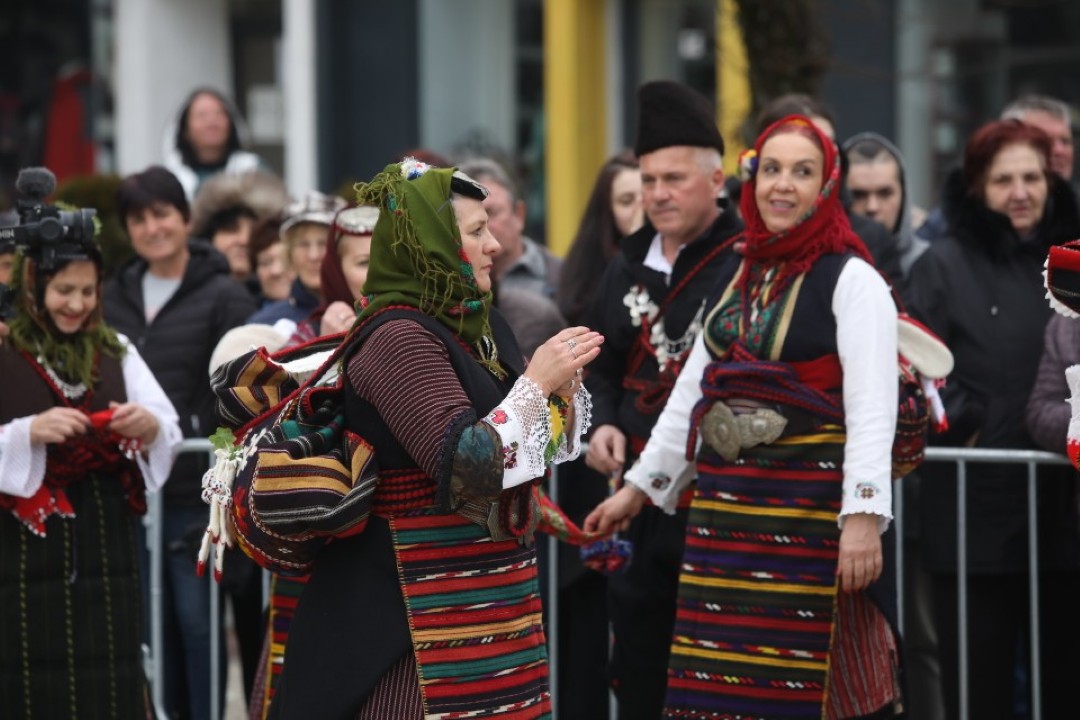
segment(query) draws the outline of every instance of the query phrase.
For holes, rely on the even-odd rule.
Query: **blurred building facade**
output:
[[[255,150],[284,175],[294,193],[314,186],[328,191],[372,174],[410,148],[425,147],[450,156],[472,153],[505,155],[526,182],[531,231],[560,251],[570,240],[594,173],[605,157],[634,140],[634,89],[645,79],[670,78],[690,83],[726,107],[748,107],[736,48],[735,0],[398,0],[388,3],[324,0],[37,0],[33,3],[4,3],[0,40],[15,51],[0,67],[0,206],[10,204],[10,186],[18,167],[50,161],[75,171],[131,172],[161,159],[166,131],[185,95],[197,85],[213,85],[234,96],[251,129]],[[932,205],[940,177],[957,156],[968,133],[1017,95],[1031,91],[1054,95],[1080,109],[1080,14],[1080,3],[1064,0],[950,0],[819,0],[832,52],[822,94],[836,112],[839,137],[871,128],[895,139],[906,154],[913,199]]]

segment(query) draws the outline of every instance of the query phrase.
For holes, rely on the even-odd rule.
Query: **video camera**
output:
[[[64,261],[87,258],[88,249],[94,246],[96,209],[79,209],[65,210],[46,204],[44,199],[56,189],[56,176],[45,167],[31,167],[20,170],[16,181],[18,225],[0,227],[0,246],[13,244],[16,250],[33,260],[36,268],[43,273],[51,271]],[[12,310],[10,289],[0,284],[0,318],[8,318]]]

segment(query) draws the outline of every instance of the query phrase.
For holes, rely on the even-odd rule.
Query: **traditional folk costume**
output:
[[[775,720],[782,718],[854,718],[890,711],[899,700],[896,635],[868,592],[841,593],[837,577],[839,527],[848,513],[878,514],[882,531],[891,517],[890,471],[897,402],[896,310],[885,283],[868,262],[866,250],[852,233],[836,197],[839,167],[834,144],[815,130],[825,150],[825,183],[812,211],[793,228],[776,236],[767,231],[755,205],[753,180],[745,188],[740,205],[747,223],[745,259],[719,283],[700,336],[640,459],[625,476],[666,512],[674,512],[680,492],[696,477],[683,557],[664,717]]]
[[[175,411],[133,345],[101,324],[100,306],[82,332],[63,337],[41,307],[45,275],[37,273],[37,295],[17,266],[15,286],[20,303],[10,339],[0,346],[0,374],[5,384],[0,396],[0,618],[0,689],[5,717],[64,718],[82,717],[147,718],[148,706],[140,646],[142,609],[136,559],[136,518],[145,512],[145,490],[157,490],[167,479],[181,435]],[[92,428],[61,443],[39,444],[31,442],[31,424],[37,415],[56,406],[79,409],[92,417]],[[156,416],[160,430],[151,446],[142,448],[107,429],[110,402],[136,402]]]
[[[539,518],[538,483],[548,464],[574,458],[591,411],[587,392],[579,390],[571,404],[543,397],[535,384],[523,377],[522,357],[504,320],[490,309],[490,293],[480,293],[459,239],[450,192],[481,200],[486,191],[465,177],[410,161],[389,167],[358,192],[360,202],[380,205],[363,308],[344,355],[344,435],[354,447],[368,443],[377,470],[368,515],[319,549],[289,631],[284,670],[270,709],[270,718],[447,718],[470,717],[548,718],[551,708],[532,533]],[[248,513],[256,505],[234,495],[234,521],[240,529],[267,520]],[[302,477],[295,488],[277,486],[283,497],[304,494]],[[368,482],[363,469],[355,484]],[[261,492],[256,477],[250,494]]]
[[[259,658],[249,705],[249,717],[265,718],[281,675],[289,630],[299,597],[307,580],[307,575],[285,576],[274,574],[271,579],[266,628],[265,645]],[[322,300],[316,309],[301,323],[283,345],[288,348],[310,343],[326,334],[321,331],[322,319],[328,307],[335,302],[342,302],[352,306],[356,303],[343,272],[338,243],[343,235],[370,235],[378,218],[378,209],[370,206],[359,206],[339,210],[334,217],[328,237],[325,256],[320,269]]]
[[[616,425],[628,437],[628,465],[643,448],[702,326],[705,301],[723,266],[732,259],[731,242],[743,226],[734,210],[721,200],[719,214],[709,229],[700,237],[683,246],[673,264],[664,259],[661,237],[649,222],[620,243],[620,251],[606,270],[584,324],[604,334],[605,342],[597,359],[589,367],[585,383],[594,397],[593,425]],[[661,710],[686,516],[686,503],[673,517],[647,506],[623,535],[633,543],[633,559],[625,572],[608,577],[608,606],[614,637],[610,673],[622,718],[656,718]],[[639,92],[639,129],[634,151],[638,157],[673,145],[725,149],[709,103],[694,91],[678,83],[663,81],[644,84]]]

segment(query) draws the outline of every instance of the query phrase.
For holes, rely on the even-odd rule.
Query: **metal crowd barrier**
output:
[[[1038,517],[1036,484],[1038,465],[1071,465],[1068,459],[1061,455],[1041,451],[1023,450],[958,448],[928,448],[925,462],[951,462],[957,465],[958,601],[959,625],[959,682],[960,720],[970,720],[968,694],[970,680],[969,673],[967,594],[967,513],[965,499],[967,495],[967,467],[969,463],[989,463],[1027,465],[1028,538],[1029,552],[1029,605],[1031,712],[1031,720],[1042,720],[1041,688],[1039,581],[1037,523]],[[902,493],[896,494],[895,514],[897,521],[897,567],[903,568],[902,539]],[[903,572],[898,574],[898,606],[903,607]],[[901,617],[901,633],[904,627]]]
[[[933,447],[927,450],[926,463],[952,462],[957,465],[958,596],[960,664],[960,720],[970,720],[967,695],[969,684],[967,589],[967,514],[964,500],[967,494],[967,468],[969,463],[1025,464],[1028,469],[1027,484],[1028,512],[1031,692],[1031,719],[1043,719],[1039,688],[1041,679],[1036,482],[1038,466],[1071,465],[1064,456],[1043,451]],[[158,720],[166,720],[161,659],[157,649],[163,647],[163,614],[162,601],[164,568],[161,525],[162,501],[160,492],[148,496],[147,539],[150,553],[151,645],[144,652],[153,706]],[[558,696],[559,570],[558,540],[550,535],[546,540],[548,552],[547,585],[548,603],[547,626],[550,683],[553,707],[557,707]],[[220,720],[223,706],[220,665],[220,589],[217,583],[210,581],[211,643],[211,720]],[[900,480],[894,493],[894,515],[898,572],[897,585],[900,631],[904,630],[904,604],[903,543],[904,509]],[[213,450],[209,440],[189,439],[181,444],[181,453],[205,453],[213,465]],[[548,493],[553,502],[559,503],[559,474],[556,466],[549,481]],[[617,703],[611,694],[610,718],[617,717]],[[264,594],[269,587],[264,582]]]
[[[163,595],[164,591],[164,555],[162,522],[163,502],[161,492],[148,494],[147,502],[148,510],[145,523],[150,567],[149,588],[150,606],[150,647],[144,648],[145,668],[151,692],[151,701],[157,720],[167,720],[168,716],[165,700],[163,661],[160,649],[164,647]],[[211,621],[210,638],[211,720],[221,720],[222,706],[220,639],[220,588],[216,582],[210,581],[210,603]],[[212,466],[215,460],[212,445],[208,439],[186,439],[180,444],[179,453],[205,453],[208,458],[208,466]],[[195,559],[192,557],[192,572],[195,573]]]

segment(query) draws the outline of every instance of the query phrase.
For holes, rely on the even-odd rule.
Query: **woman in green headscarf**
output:
[[[358,190],[358,202],[378,206],[381,213],[372,238],[370,268],[346,360],[346,425],[373,445],[380,472],[371,516],[363,533],[329,543],[320,551],[290,630],[284,670],[269,717],[421,718],[466,713],[508,713],[519,719],[551,716],[533,534],[539,514],[538,485],[549,464],[574,458],[589,423],[590,400],[580,381],[582,368],[597,356],[603,337],[581,326],[564,330],[539,347],[526,368],[508,325],[491,306],[491,265],[500,247],[488,229],[484,188],[462,174],[409,160],[390,166]]]
[[[128,718],[147,717],[146,685],[142,669],[141,595],[136,564],[136,520],[146,510],[145,491],[159,488],[166,481],[181,437],[176,412],[134,347],[103,323],[100,302],[102,256],[92,242],[61,243],[54,258],[42,261],[39,250],[19,259],[13,274],[14,310],[9,336],[0,348],[0,376],[5,384],[0,396],[0,613],[6,630],[0,634],[0,689],[6,717],[71,718],[78,714]]]

